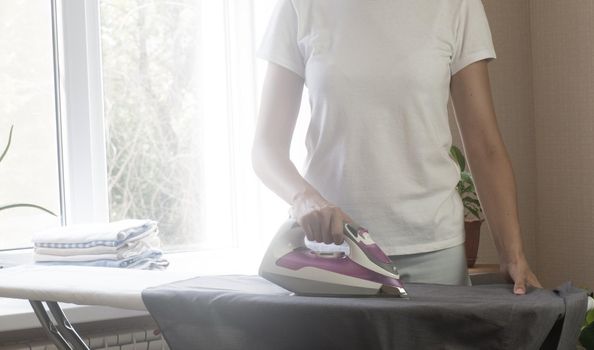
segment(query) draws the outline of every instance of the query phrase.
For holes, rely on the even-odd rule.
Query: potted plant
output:
[[[594,298],[593,300],[594,293],[589,288],[579,287],[584,290],[587,294],[588,302],[587,301],[588,310],[583,324],[581,328],[578,340],[581,346],[586,349],[594,349],[594,308],[592,308],[594,303]],[[581,347],[577,347],[581,349]]]
[[[460,149],[453,144],[450,149],[450,155],[458,164],[461,170],[461,178],[456,187],[464,206],[464,223],[466,239],[465,240],[465,246],[467,262],[467,267],[473,267],[476,262],[480,238],[480,230],[482,222],[484,221],[482,208],[477,195],[471,173],[466,170],[466,161],[464,155]]]
[[[46,212],[54,216],[56,216],[54,213],[47,209],[37,205],[28,203],[13,203],[15,204],[1,205],[0,206],[0,211],[19,207],[28,207],[38,209]],[[13,130],[13,126],[11,126],[9,133],[8,141],[1,155],[0,156],[0,163],[1,163],[8,151],[10,147],[12,139]]]

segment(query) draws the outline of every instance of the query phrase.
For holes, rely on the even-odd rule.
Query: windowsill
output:
[[[166,270],[188,276],[236,274],[252,275],[257,274],[258,267],[263,251],[248,249],[229,249],[227,250],[191,252],[180,252],[168,253],[164,256],[171,263]],[[0,332],[34,328],[41,327],[28,301],[19,299],[0,298]],[[102,306],[81,305],[60,303],[70,321],[74,323],[89,322],[123,318],[146,315],[149,313],[145,311],[128,310]],[[30,263],[32,259],[32,250],[22,250],[13,252],[3,252],[0,256],[0,266],[13,266],[19,264]]]

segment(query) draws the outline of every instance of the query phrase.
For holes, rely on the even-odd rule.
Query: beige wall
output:
[[[534,113],[536,136],[536,158],[538,213],[537,257],[543,281],[548,284],[555,284],[570,278],[577,285],[594,287],[594,120],[594,2],[582,0],[549,1],[531,0],[531,28],[532,34]]]
[[[517,187],[520,221],[526,253],[530,263],[544,286],[552,287],[566,280],[572,280],[575,284],[594,288],[594,213],[594,31],[594,2],[579,0],[549,1],[535,0],[483,0],[491,28],[497,59],[489,64],[490,78],[498,123],[513,164]],[[491,239],[488,225],[483,225],[478,263],[497,263],[497,254]],[[450,116],[455,145],[461,145],[454,117]]]

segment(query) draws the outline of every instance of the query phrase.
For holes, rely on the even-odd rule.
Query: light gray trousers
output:
[[[403,282],[422,283],[448,284],[453,285],[472,285],[467,271],[464,243],[453,247],[430,252],[413,254],[399,255],[393,255],[389,257],[395,264]]]

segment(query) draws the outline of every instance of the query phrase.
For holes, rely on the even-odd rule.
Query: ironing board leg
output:
[[[46,305],[47,304],[56,322],[56,326],[58,329],[76,349],[85,350],[90,350],[84,342],[69,321],[63,311],[60,307],[57,302],[51,301],[46,301]]]
[[[51,341],[61,350],[74,350],[54,325],[51,321],[41,301],[29,300],[32,307],[36,315]]]

